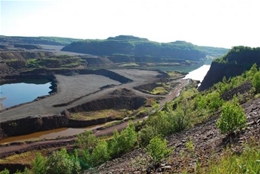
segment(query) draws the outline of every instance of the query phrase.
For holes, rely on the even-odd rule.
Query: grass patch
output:
[[[167,72],[167,73],[170,77],[171,79],[175,79],[180,78],[186,76],[184,74],[176,71],[170,71],[172,72]]]
[[[250,147],[246,146],[243,151],[241,155],[233,154],[230,149],[226,151],[223,156],[222,156],[216,161],[211,161],[208,168],[203,168],[198,171],[198,173],[205,174],[213,174],[234,173],[260,173],[260,147],[258,146],[254,146]]]
[[[151,91],[151,94],[156,95],[164,95],[168,93],[168,92],[164,87],[160,86],[155,88]]]
[[[119,65],[119,67],[139,67],[139,64],[135,63],[127,63]]]
[[[111,117],[115,118],[122,119],[132,113],[131,112],[131,111],[125,109],[117,110],[112,109],[108,109],[106,110],[95,111],[87,112],[83,112],[73,113],[71,114],[72,118],[72,119],[81,120],[92,120],[100,118],[104,118]]]
[[[9,163],[20,164],[28,164],[30,165],[32,161],[36,158],[36,154],[40,151],[29,151],[24,153],[12,155],[2,159],[0,159],[0,163],[3,164]]]

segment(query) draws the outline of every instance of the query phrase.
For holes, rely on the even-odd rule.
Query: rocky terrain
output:
[[[228,146],[233,153],[242,153],[245,144],[255,143],[259,143],[260,123],[260,98],[256,98],[242,105],[245,110],[247,118],[247,127],[243,131],[238,134],[225,135],[221,134],[219,130],[216,126],[216,122],[220,114],[221,113],[216,113],[210,117],[207,121],[196,125],[191,129],[177,133],[167,137],[168,145],[169,148],[173,148],[173,154],[160,165],[155,168],[152,165],[151,168],[147,167],[149,158],[142,149],[137,149],[118,158],[108,162],[94,169],[84,172],[87,173],[147,173],[154,171],[165,173],[181,173],[184,169],[188,171],[188,173],[193,173],[196,171],[196,167],[207,167],[211,159],[211,161],[220,157]],[[194,146],[193,150],[188,149],[186,143],[188,142],[192,142]],[[196,166],[199,162],[200,166]]]
[[[211,65],[210,69],[206,75],[199,88],[200,91],[205,90],[209,88],[215,84],[216,83],[222,81],[223,77],[227,79],[240,75],[245,71],[250,69],[253,64],[256,63],[259,68],[260,64],[260,49],[258,48],[240,47],[238,46],[229,51],[228,54],[220,58],[213,61]]]

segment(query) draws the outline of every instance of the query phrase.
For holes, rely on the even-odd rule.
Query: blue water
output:
[[[0,85],[0,95],[1,101],[0,101],[3,105],[5,109],[6,108],[21,104],[23,103],[32,101],[41,96],[48,95],[51,90],[50,88],[51,86],[51,82],[47,82],[47,83],[40,84],[26,83],[17,83]]]

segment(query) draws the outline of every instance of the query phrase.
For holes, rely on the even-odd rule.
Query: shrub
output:
[[[3,171],[0,171],[0,174],[9,174],[10,173],[8,169],[4,169]]]
[[[32,169],[33,173],[41,174],[45,174],[46,172],[46,161],[48,160],[39,153],[36,154],[36,158],[32,163]]]
[[[50,157],[49,156],[46,163],[47,169],[47,173],[50,174],[75,174],[80,172],[80,166],[79,162],[74,162],[69,155],[66,150],[67,149],[61,149],[60,151],[56,151],[51,154]]]
[[[92,158],[94,165],[97,165],[102,163],[108,160],[109,159],[108,146],[107,142],[103,140],[104,141],[99,141],[98,145],[96,147],[93,151],[92,156]]]
[[[93,135],[92,131],[85,131],[84,133],[77,135],[76,145],[80,147],[82,149],[86,149],[84,148],[91,150],[95,149],[94,148],[97,144],[98,139],[97,138],[95,135]]]
[[[252,82],[252,84],[256,90],[257,93],[260,93],[260,72],[256,72],[258,73],[254,74]]]
[[[246,116],[243,110],[243,109],[239,104],[236,98],[231,102],[230,101],[223,104],[222,111],[221,115],[217,122],[217,126],[221,131],[222,134],[234,132],[236,129],[241,128],[245,125],[246,121]]]
[[[152,138],[149,144],[146,149],[147,153],[152,157],[154,163],[158,163],[160,162],[169,155],[170,155],[172,149],[168,148],[167,149],[167,144],[166,139],[161,139],[161,138],[157,136],[153,138]]]

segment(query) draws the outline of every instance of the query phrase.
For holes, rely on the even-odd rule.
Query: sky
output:
[[[51,36],[68,37],[86,39],[105,39],[112,36],[123,35],[131,35],[148,39],[152,41],[163,42],[172,42],[177,40],[181,40],[202,46],[210,46],[230,48],[234,46],[242,45],[253,47],[260,47],[260,1],[258,0],[51,0],[31,0],[27,1],[19,0],[1,0],[0,35],[13,36]]]

